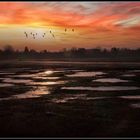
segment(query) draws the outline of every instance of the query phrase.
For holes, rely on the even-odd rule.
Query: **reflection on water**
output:
[[[102,75],[106,73],[100,72],[77,72],[77,73],[69,75],[67,75],[65,76],[72,77],[89,77],[93,76]]]
[[[13,75],[9,77],[13,77],[24,78],[31,78],[37,75],[35,74],[22,74],[20,75]]]
[[[79,100],[92,100],[105,99],[110,97],[85,97],[88,95],[84,94],[77,94],[75,95],[71,95],[70,97],[66,97],[59,99],[56,98],[51,100],[52,102],[57,103],[65,103],[69,101],[78,99]]]
[[[37,98],[43,96],[41,95],[45,95],[50,94],[50,93],[47,87],[39,87],[39,88],[26,92],[22,94],[19,94],[15,95],[5,98],[0,98],[0,101],[9,100],[20,99],[33,98]]]
[[[15,86],[13,84],[5,83],[0,83],[0,87],[8,87]]]
[[[43,95],[49,94],[50,93],[47,87],[42,87],[38,88],[34,90],[32,90],[22,94],[15,95],[14,94],[12,98],[17,99],[15,98],[20,99],[31,98],[35,98],[39,97]]]
[[[48,75],[53,74],[53,71],[49,70],[44,72],[44,73]]]
[[[59,77],[45,77],[38,76],[34,77],[34,79],[47,80],[47,79],[50,80],[56,80],[61,78]]]
[[[76,72],[81,72],[85,70],[67,70],[69,71]]]
[[[131,104],[131,107],[134,108],[140,108],[140,103],[136,104]]]
[[[84,87],[80,86],[82,87],[78,86],[80,87],[63,87],[60,89],[69,90],[83,90],[98,91],[114,91],[129,90],[136,90],[140,88],[138,87],[130,86],[132,87],[128,86],[113,86],[107,87],[103,86],[95,87]]]
[[[0,75],[12,75],[16,73],[8,72],[0,72]]]
[[[17,83],[15,84],[22,83],[29,83],[33,81],[31,80],[20,79],[16,79],[6,78],[2,81],[6,83]]]
[[[67,82],[65,81],[53,81],[55,82],[51,81],[47,81],[49,82],[31,82],[27,85],[38,85],[43,86],[52,85],[65,84]]]
[[[140,72],[140,70],[130,70],[133,72]]]
[[[9,77],[15,77],[24,78],[28,78],[41,77],[49,75],[53,73],[55,71],[53,71],[47,70],[49,71],[40,72],[32,74],[25,74],[13,75]]]
[[[116,78],[103,78],[101,79],[94,80],[92,81],[99,82],[103,82],[103,83],[107,82],[112,83],[125,82],[130,82],[127,80],[123,80]]]
[[[70,100],[80,99],[84,97],[85,99],[86,95],[87,94],[75,94],[77,95],[73,95],[69,97],[66,97],[59,99],[56,98],[51,100],[52,102],[57,103],[65,103]]]
[[[6,78],[0,78],[0,80],[4,80]]]
[[[127,96],[119,96],[119,98],[128,99],[140,99],[140,95],[131,95]]]
[[[125,74],[121,76],[128,77],[133,77],[137,75],[134,74]]]
[[[63,84],[67,83],[69,79],[72,80],[68,77],[82,77],[84,78],[98,76],[99,79],[93,80],[93,82],[102,82],[102,84],[107,82],[109,83],[128,82],[130,82],[128,80],[124,80],[117,78],[102,78],[104,77],[106,73],[99,71],[93,71],[89,72],[82,70],[75,69],[75,70],[68,69],[59,71],[53,70],[46,70],[42,69],[38,70],[31,70],[27,69],[28,70],[21,73],[20,72],[16,74],[14,71],[5,72],[1,71],[0,73],[1,75],[0,79],[3,83],[0,84],[0,87],[7,87],[14,86],[14,84],[18,84],[20,83],[25,84],[25,89],[27,85],[28,86],[31,86],[36,87],[37,85],[37,88],[33,90],[22,94],[16,93],[14,93],[19,95],[14,95],[8,98],[4,98],[0,99],[1,100],[18,99],[31,98],[35,98],[39,97],[43,95],[49,94],[50,92],[48,88],[52,85],[51,89],[52,88],[55,88],[55,85],[61,85],[61,83],[64,87],[60,88],[63,90],[74,90],[83,91],[83,93],[87,90],[92,91],[116,91],[131,90],[135,90],[139,89],[139,87],[131,86],[109,86],[89,87],[85,85],[85,88],[84,86],[72,87],[66,87]],[[107,98],[109,97],[87,97],[87,95],[85,94],[77,94],[75,95],[69,95],[71,96],[65,95],[67,97],[62,97],[59,99],[55,98],[51,101],[53,102],[58,103],[63,103],[68,102],[68,101],[77,99],[84,100],[94,100]],[[61,76],[59,77],[58,77],[53,73],[57,73],[58,72],[63,72],[62,76],[63,75],[65,74],[67,76],[67,80],[65,81],[61,80]],[[120,96],[120,98],[129,99],[140,99],[140,96]],[[123,77],[124,76],[128,77],[135,76],[134,72],[136,72],[137,71],[133,71],[133,73],[124,73]],[[18,77],[21,79],[17,79],[13,77]],[[20,68],[18,69],[14,69],[17,70],[15,71],[20,70]],[[74,73],[75,74],[70,74],[70,73]],[[22,70],[26,70],[25,69],[21,69]],[[122,72],[120,75],[122,76]],[[5,76],[6,74],[6,78],[4,78]],[[3,77],[1,76],[4,75]]]

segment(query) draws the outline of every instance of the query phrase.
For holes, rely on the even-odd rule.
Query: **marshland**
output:
[[[140,130],[140,122],[139,118],[140,112],[140,64],[131,62],[127,63],[111,62],[104,62],[100,63],[90,62],[70,62],[66,63],[65,61],[25,61],[9,61],[1,62],[0,67],[0,136],[3,137],[7,136],[8,137],[136,137],[140,136],[139,132]]]

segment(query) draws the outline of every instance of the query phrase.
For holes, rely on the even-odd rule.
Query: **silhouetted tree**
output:
[[[26,46],[24,50],[24,53],[27,54],[29,53],[29,50],[27,46]]]
[[[12,46],[11,45],[7,45],[5,46],[4,47],[4,52],[5,54],[9,54],[14,53],[14,50]]]

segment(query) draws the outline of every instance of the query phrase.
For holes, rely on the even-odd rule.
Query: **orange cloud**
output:
[[[63,40],[70,40],[71,44],[72,37],[74,42],[81,45],[83,40],[88,43],[90,39],[90,44],[92,45],[100,43],[105,44],[108,40],[111,43],[118,42],[121,41],[123,45],[126,40],[131,40],[131,38],[137,41],[140,34],[140,2],[83,2],[64,2],[60,3],[56,2],[0,2],[0,10],[1,8],[0,17],[0,26],[2,25],[11,26],[16,25],[27,26],[31,27],[32,26],[36,26],[40,28],[41,26],[45,27],[52,26],[63,28],[76,28],[77,32],[76,32],[79,36],[76,38],[69,36],[70,39],[64,37]],[[117,41],[111,41],[115,39]],[[60,45],[63,44],[61,41]],[[127,41],[126,44],[127,46]]]

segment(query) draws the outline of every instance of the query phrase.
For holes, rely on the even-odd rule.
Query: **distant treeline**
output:
[[[83,59],[92,59],[97,60],[101,59],[106,60],[104,59],[117,60],[135,60],[140,61],[140,48],[133,50],[135,49],[121,48],[117,48],[115,47],[108,50],[109,49],[94,48],[92,49],[78,48],[64,49],[60,51],[56,52],[52,52],[45,50],[41,51],[37,51],[33,49],[29,49],[27,46],[23,51],[15,50],[14,49],[12,46],[8,45],[3,48],[5,49],[0,50],[0,59],[57,59],[55,60],[62,59]]]

